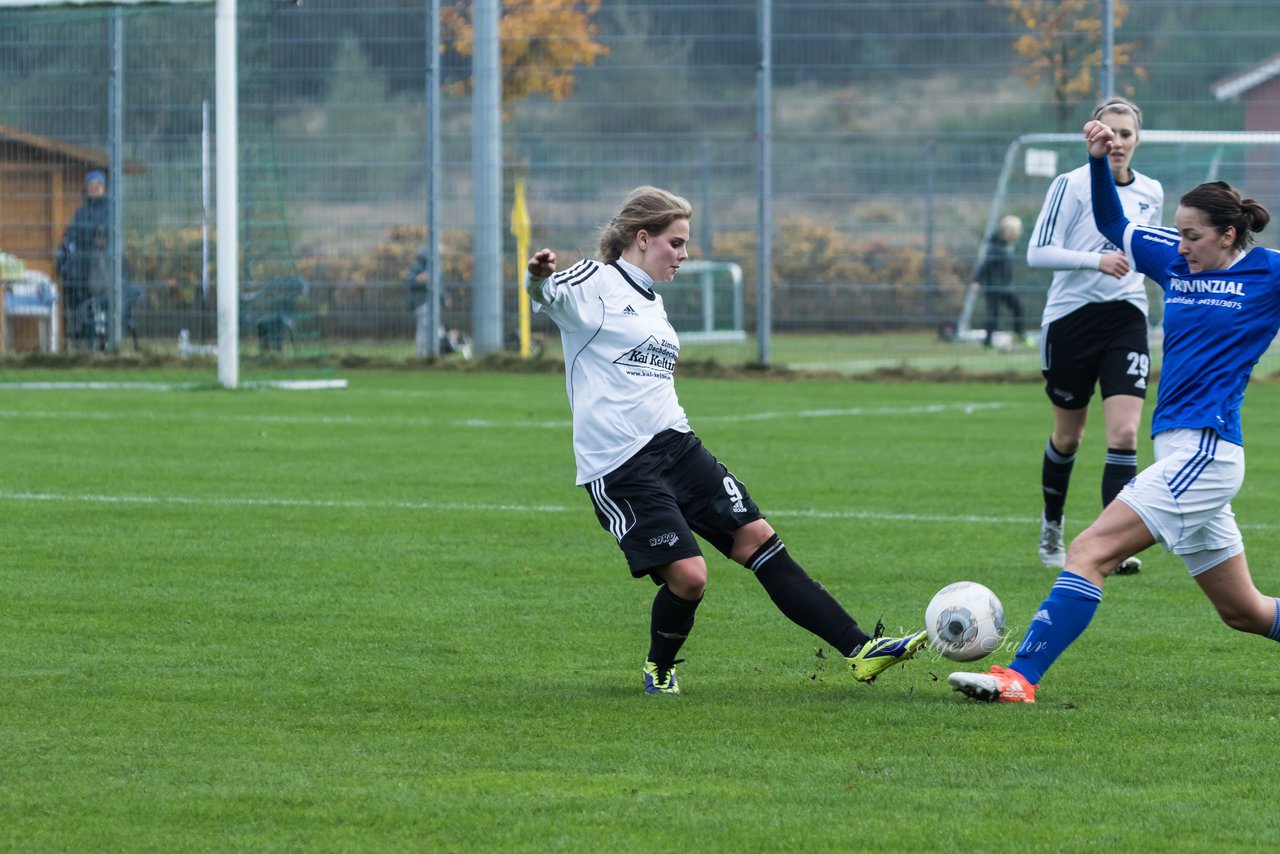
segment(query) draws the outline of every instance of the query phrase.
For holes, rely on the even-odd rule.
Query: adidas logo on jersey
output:
[[[630,305],[628,304],[622,312],[622,316],[638,317],[639,315],[637,311]]]
[[[732,512],[737,513],[746,513],[747,510],[742,500],[735,500],[732,506]]]

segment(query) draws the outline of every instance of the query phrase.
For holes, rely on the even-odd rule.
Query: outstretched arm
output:
[[[1091,180],[1091,204],[1096,227],[1114,245],[1123,247],[1125,230],[1129,223],[1124,214],[1107,159],[1114,133],[1111,128],[1095,119],[1084,126],[1084,133],[1090,158]]]

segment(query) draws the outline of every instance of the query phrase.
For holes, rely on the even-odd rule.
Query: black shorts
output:
[[[680,559],[702,555],[695,533],[728,557],[737,528],[763,517],[743,484],[703,446],[695,434],[667,430],[657,435],[621,467],[586,486],[602,528],[615,536],[634,577],[649,575],[653,569]]]
[[[1046,393],[1055,406],[1072,411],[1087,408],[1096,383],[1104,400],[1113,395],[1146,396],[1150,363],[1146,318],[1137,307],[1125,301],[1088,304],[1049,324],[1041,340],[1041,368],[1046,381]]]

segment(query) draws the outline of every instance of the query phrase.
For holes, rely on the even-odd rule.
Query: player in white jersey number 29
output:
[[[1074,461],[1083,439],[1095,386],[1102,399],[1107,451],[1101,479],[1101,504],[1106,507],[1137,472],[1137,442],[1150,365],[1147,325],[1148,301],[1143,275],[1130,267],[1126,254],[1097,230],[1092,216],[1089,168],[1082,166],[1057,177],[1050,186],[1027,247],[1028,266],[1054,270],[1041,321],[1041,367],[1053,415],[1052,431],[1044,449],[1042,464],[1043,515],[1037,553],[1045,566],[1061,570],[1065,556],[1064,512]],[[1142,113],[1134,103],[1115,97],[1098,106],[1092,117],[1114,129],[1115,144],[1107,159],[1128,218],[1139,224],[1159,226],[1162,221],[1163,189],[1160,183],[1132,168],[1132,160],[1141,140]],[[1139,571],[1140,559],[1128,555],[1116,572],[1123,574]]]

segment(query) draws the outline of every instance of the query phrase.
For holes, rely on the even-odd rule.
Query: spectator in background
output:
[[[57,250],[56,269],[61,285],[67,320],[68,339],[82,346],[91,346],[95,339],[95,308],[90,299],[105,297],[110,289],[109,244],[110,212],[105,173],[99,170],[87,172],[83,193],[84,202],[76,211]]]
[[[414,355],[418,358],[431,357],[431,299],[429,282],[430,254],[424,246],[417,251],[405,279],[407,306],[416,316]],[[439,337],[439,351],[441,355],[458,352],[465,358],[471,358],[471,344],[469,337],[457,330],[446,330],[442,322],[437,321],[435,332]],[[442,307],[448,307],[449,302],[447,294],[442,299]]]
[[[407,307],[415,313],[416,319],[414,357],[423,358],[430,356],[431,315],[429,279],[430,255],[425,247],[417,251],[405,279]]]
[[[996,330],[1001,306],[1007,307],[1011,315],[1013,334],[1017,341],[1024,341],[1025,337],[1022,307],[1013,285],[1013,266],[1015,246],[1022,233],[1022,222],[1017,216],[1009,215],[1001,219],[997,232],[990,237],[983,260],[975,274],[971,287],[980,288],[985,297],[987,306],[986,332],[984,346],[990,349],[993,345],[993,335]]]

